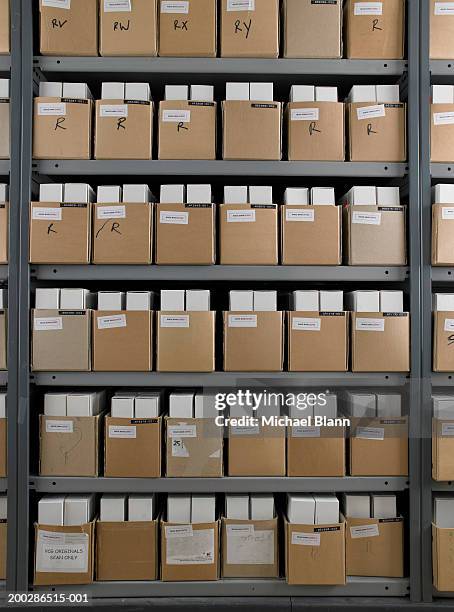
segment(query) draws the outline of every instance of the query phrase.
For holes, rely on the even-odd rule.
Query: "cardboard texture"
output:
[[[216,425],[215,420],[208,418],[197,419],[197,418],[184,419],[166,418],[166,477],[223,477],[223,428]]]
[[[99,0],[99,12],[100,16],[99,33],[99,50],[101,56],[157,56],[157,0],[133,0],[130,12],[119,11],[103,11],[104,0]]]
[[[4,418],[0,420],[0,477],[7,477],[7,420],[8,419]]]
[[[89,371],[91,367],[91,320],[92,316],[90,310],[74,311],[50,310],[32,310],[32,371]]]
[[[406,142],[406,105],[402,103],[386,104],[364,103],[347,103],[347,110],[349,137],[349,161],[405,162],[407,157]],[[385,115],[358,119],[358,109],[366,109],[367,114],[367,108],[372,106],[376,109],[383,106]]]
[[[288,161],[345,161],[345,135],[344,122],[345,112],[343,103],[335,102],[291,102],[287,105],[286,114],[286,121],[288,133]],[[301,119],[302,115],[306,118]]]
[[[348,576],[384,577],[399,578],[404,577],[404,526],[402,518],[386,519],[359,519],[346,517],[346,570]]]
[[[382,14],[378,15],[374,13],[369,14],[355,15],[356,0],[346,0],[345,10],[346,57],[353,59],[403,59],[405,42],[405,0],[385,0],[381,1],[382,9]]]
[[[454,57],[454,15],[450,14],[435,15],[435,7],[439,0],[430,0],[430,59],[450,59]]]
[[[9,203],[0,203],[0,263],[7,263],[8,261],[9,242],[8,238],[9,230]]]
[[[97,56],[98,52],[98,0],[79,0],[72,2],[69,9],[44,6],[40,0],[40,51],[41,55],[72,56]]]
[[[220,33],[221,39],[221,57],[240,57],[275,58],[279,57],[279,0],[261,0],[254,5],[255,10],[239,10],[229,9],[232,0],[222,0]]]
[[[284,427],[259,424],[257,427],[230,427],[228,441],[228,476],[285,476],[285,458],[286,432]]]
[[[296,426],[288,428],[287,437],[287,476],[292,477],[344,477],[346,473],[346,454],[345,427],[313,427],[307,428]]]
[[[432,523],[432,551],[433,573],[433,584],[436,589],[441,592],[454,592],[454,529],[440,528]]]
[[[215,368],[215,322],[216,312],[157,312],[157,371],[164,372],[213,372]]]
[[[183,525],[161,521],[161,580],[169,582],[176,581],[216,581],[219,577],[219,534],[220,526],[219,522]]]
[[[341,216],[341,208],[337,206],[282,205],[281,210],[281,229],[282,265],[329,265],[333,266],[341,264],[341,235],[342,231]]]
[[[223,133],[223,160],[281,160],[282,154],[282,102],[263,102],[227,100],[222,103]]]
[[[222,578],[279,578],[279,556],[278,519],[266,520],[235,520],[222,518],[222,534],[221,543]]]
[[[349,443],[350,476],[408,476],[408,417],[389,419],[359,418],[351,417],[351,423]]]
[[[454,125],[452,117],[454,117],[454,104],[431,104],[431,162],[451,163],[454,159]]]
[[[217,0],[193,0],[188,3],[188,13],[184,14],[160,12],[159,19],[159,55],[163,57],[216,57],[217,51]]]
[[[153,102],[118,100],[97,100],[95,107],[95,145],[94,149],[95,159],[143,159],[148,160],[152,158],[153,131],[153,119],[154,111]],[[101,116],[104,112],[103,107],[108,108],[112,106],[122,107],[126,106],[127,110],[126,116],[120,114]]]
[[[454,371],[454,346],[453,342],[454,320],[454,312],[439,311],[433,313],[434,324],[433,355],[433,370],[436,372],[450,372]]]
[[[46,202],[32,202],[30,208],[30,263],[45,264],[89,264],[91,255],[91,204],[86,204]]]
[[[11,49],[10,32],[10,11],[9,0],[0,0],[0,54],[9,54]]]
[[[220,252],[220,263],[231,265],[278,265],[278,209],[277,205],[244,204],[240,205],[230,204],[220,204],[219,208]]]
[[[7,570],[6,566],[7,554],[7,522],[3,520],[0,524],[0,580],[6,580],[6,576]]]
[[[408,372],[410,368],[410,313],[351,313],[351,355],[352,372]]]
[[[442,204],[434,204],[432,207],[432,265],[439,266],[449,266],[454,265],[454,224],[450,216],[450,212],[454,207]]]
[[[132,581],[152,581],[158,579],[158,520],[143,522],[97,522],[96,529],[96,581],[117,581],[121,580]]]
[[[346,585],[345,546],[345,522],[322,526],[290,524],[285,519],[285,568],[287,583],[298,585]]]
[[[283,10],[284,58],[342,58],[342,1],[326,2],[315,3],[311,0],[283,0]]]
[[[10,103],[8,99],[0,99],[0,159],[10,159]]]
[[[39,472],[41,476],[60,476],[95,477],[99,475],[99,461],[102,423],[102,417],[99,415],[91,417],[53,417],[40,415],[40,449]]]
[[[162,160],[183,159],[216,160],[216,123],[217,103],[207,101],[180,101],[164,100],[159,103],[159,150],[158,157]]]
[[[105,424],[104,473],[106,477],[144,478],[159,478],[161,474],[161,447],[162,443],[161,434],[162,418],[148,419],[133,419],[117,418],[106,416]]]
[[[445,419],[432,419],[432,478],[437,481],[454,481],[454,421]]]
[[[37,159],[90,159],[92,150],[92,100],[79,100],[50,97],[37,97],[34,101],[33,134],[33,157]],[[51,107],[60,114],[39,114]]]

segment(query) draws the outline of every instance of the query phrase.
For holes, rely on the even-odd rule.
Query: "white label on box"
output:
[[[444,326],[444,331],[447,332],[453,332],[454,330],[454,319],[445,319]]]
[[[260,426],[258,425],[250,425],[248,426],[231,426],[230,431],[232,435],[253,435],[255,436],[260,434]]]
[[[450,125],[454,124],[454,112],[450,111],[452,112],[445,112],[433,113],[433,119],[434,125]]]
[[[34,331],[48,331],[63,330],[63,321],[62,317],[49,317],[45,318],[34,318]]]
[[[442,219],[445,220],[454,220],[454,207],[442,207]]]
[[[131,12],[132,10],[131,4],[131,0],[104,0],[104,12]]]
[[[377,319],[369,318],[356,318],[356,331],[366,331],[385,332],[385,320],[382,318]]]
[[[227,210],[227,222],[231,223],[232,222],[256,222],[256,210]]]
[[[442,423],[442,436],[450,437],[454,436],[454,423]]]
[[[355,539],[362,538],[376,537],[379,536],[379,529],[378,524],[370,524],[368,525],[362,525],[354,526],[350,527],[351,538]]]
[[[292,222],[296,221],[301,222],[315,222],[315,211],[306,209],[286,209],[286,222]]]
[[[161,13],[167,13],[188,14],[189,12],[189,0],[173,1],[169,1],[163,0],[161,3]]]
[[[62,208],[37,207],[33,207],[32,212],[32,220],[39,220],[62,221]]]
[[[228,315],[228,326],[231,327],[254,328],[258,327],[257,326],[257,315],[249,315],[243,314],[245,315]]]
[[[271,530],[254,531],[254,526],[241,526],[227,525],[227,564],[244,565],[273,565],[275,558],[275,544],[274,532]],[[252,531],[246,532],[247,527],[252,527]],[[238,531],[233,531],[238,527]]]
[[[97,219],[104,220],[102,219],[122,218],[126,218],[126,208],[123,204],[118,206],[97,206]]]
[[[246,525],[238,524],[233,525],[226,525],[226,532],[228,536],[237,537],[245,536],[249,536],[254,534],[255,529],[253,524],[244,524]]]
[[[160,224],[171,224],[188,225],[189,221],[189,214],[190,213],[186,212],[160,211]]]
[[[166,561],[167,565],[211,565],[215,562],[214,539],[214,529],[191,530],[192,534],[189,536],[182,535],[169,537],[167,531],[166,548]],[[175,529],[170,527],[165,529]]]
[[[357,427],[356,434],[356,438],[362,439],[373,440],[384,440],[384,428],[366,427]]]
[[[168,427],[168,431],[170,438],[195,438],[197,435],[197,425],[172,425]]]
[[[135,439],[137,436],[137,430],[136,426],[127,426],[109,425],[109,438],[131,439]]]
[[[189,315],[160,315],[160,328],[189,328],[190,326]]]
[[[100,112],[100,117],[106,117],[121,118],[128,117],[128,104],[106,105],[104,104],[99,106]]]
[[[358,120],[363,120],[381,117],[386,117],[385,107],[382,103],[381,105],[376,105],[364,107],[357,108],[357,116]]]
[[[228,0],[227,5],[227,11],[231,12],[234,11],[255,11],[255,0]]]
[[[383,15],[383,2],[356,2],[354,6],[354,16],[371,15]]]
[[[444,15],[454,15],[454,2],[435,2],[434,10],[434,14],[437,16]]]
[[[184,123],[190,123],[191,119],[191,110],[163,110],[162,120],[163,122]]]
[[[193,530],[192,525],[180,525],[178,526],[165,526],[165,532],[166,538],[171,538],[192,537],[193,535]]]
[[[120,314],[118,315],[112,315],[108,316],[98,317],[97,321],[97,325],[98,329],[104,329],[123,328],[127,327],[126,314]]]
[[[73,433],[74,428],[73,427],[73,421],[51,420],[46,420],[46,433]]]
[[[321,533],[298,533],[294,532],[292,535],[292,539],[291,541],[292,545],[316,546],[320,546],[320,539]]]
[[[85,533],[59,533],[41,530],[39,528],[37,536],[36,557],[36,572],[77,573],[88,573],[89,541],[89,535]]]
[[[302,108],[300,109],[291,109],[291,121],[319,121],[319,108]]]
[[[353,225],[354,224],[381,225],[381,213],[363,212],[353,212],[352,221]]]
[[[306,318],[296,317],[292,319],[292,329],[302,331],[321,331],[321,318]]]
[[[185,445],[182,439],[173,438],[171,442],[171,447],[172,457],[187,458],[190,456],[186,446]]]
[[[48,102],[46,103],[38,103],[38,116],[66,116],[66,103],[56,103]]]
[[[71,7],[71,0],[42,0],[42,6],[46,6],[48,7],[65,9],[69,10]]]
[[[291,437],[295,437],[297,438],[304,437],[315,438],[319,438],[321,435],[320,427],[312,426],[293,426],[292,429]]]

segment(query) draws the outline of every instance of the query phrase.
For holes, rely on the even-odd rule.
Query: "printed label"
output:
[[[358,212],[354,211],[352,217],[352,223],[355,224],[380,225],[381,225],[381,213],[363,212]]]
[[[358,120],[363,120],[381,117],[386,117],[385,107],[382,103],[381,105],[377,105],[362,107],[357,108],[357,116]]]
[[[131,12],[132,10],[131,4],[131,0],[104,0],[104,12]]]
[[[384,428],[364,427],[358,427],[356,430],[356,438],[360,439],[377,440],[384,440]]]
[[[293,532],[292,535],[292,539],[291,541],[292,545],[296,545],[313,546],[320,547],[320,533],[297,533]]]
[[[189,315],[160,315],[160,328],[189,328],[190,326]]]
[[[454,220],[454,207],[442,207],[442,219],[445,220]]]
[[[447,112],[433,113],[433,119],[434,125],[450,125],[454,124],[454,112],[450,111],[452,112]]]
[[[97,219],[104,220],[102,219],[122,218],[126,218],[126,208],[123,204],[118,206],[97,206]]]
[[[51,420],[46,420],[46,433],[73,433],[73,421]]]
[[[228,327],[257,328],[257,315],[228,315]]]
[[[171,224],[188,225],[189,221],[189,214],[190,213],[186,212],[160,211],[160,224]]]
[[[60,208],[36,207],[33,207],[32,212],[32,220],[43,220],[62,221],[62,209]]]
[[[231,223],[232,222],[256,222],[256,214],[255,210],[245,209],[247,210],[227,210],[227,222]]]
[[[292,320],[292,329],[302,331],[321,331],[321,318],[310,318],[294,317]]]
[[[243,525],[240,524],[236,525],[226,525],[226,532],[228,536],[236,537],[245,536],[249,536],[253,534],[255,529],[253,524],[249,524]]]
[[[167,13],[188,14],[189,12],[189,0],[173,1],[167,1],[163,0],[161,3],[161,13]]]
[[[289,222],[299,221],[304,222],[315,222],[315,210],[299,209],[286,209],[286,221]]]
[[[291,121],[319,121],[319,108],[302,108],[300,109],[291,109]]]
[[[135,439],[137,436],[137,430],[136,426],[127,426],[109,425],[109,438],[130,439]]]
[[[453,332],[454,330],[454,319],[445,319],[444,326],[444,331],[447,332]]]
[[[66,108],[66,103],[61,103],[63,102],[57,103],[48,102],[46,103],[38,103],[38,116],[66,116],[67,113]]]
[[[383,2],[356,2],[354,6],[354,16],[373,15],[383,15]]]
[[[100,117],[104,117],[121,118],[128,117],[128,105],[126,104],[106,105],[104,104],[99,106]]]
[[[168,433],[170,438],[195,438],[197,435],[197,425],[173,425],[168,427]]]
[[[71,7],[71,0],[42,0],[42,6],[46,6],[48,7],[65,9],[69,10]]]
[[[63,322],[62,317],[49,317],[45,318],[34,318],[34,331],[48,331],[63,330]]]
[[[356,331],[366,331],[385,332],[385,319],[360,318],[356,318]]]
[[[312,426],[308,427],[298,426],[292,426],[292,432],[291,437],[302,438],[300,437],[308,438],[306,437],[313,438],[318,438],[321,436],[321,432],[320,427]]]
[[[166,538],[193,537],[193,530],[192,525],[180,525],[178,526],[166,526],[165,529]]]
[[[113,315],[98,317],[97,320],[97,325],[98,329],[106,329],[121,328],[125,328],[127,325],[126,314],[120,314],[118,315]]]
[[[215,559],[214,544],[214,529],[191,530],[191,535],[174,535],[169,537],[167,533],[166,546],[166,561],[167,565],[212,565]],[[165,529],[175,529],[171,527]]]
[[[351,526],[350,529],[351,538],[355,539],[362,538],[376,537],[379,536],[379,529],[378,524],[369,524],[371,525]]]
[[[164,122],[185,123],[189,123],[191,120],[191,110],[163,110],[162,121]]]
[[[274,532],[270,530],[255,531],[253,525],[245,525],[243,526],[227,525],[227,564],[250,565],[273,565],[275,557],[275,551]]]
[[[255,11],[255,0],[228,0],[227,5],[227,11],[231,12],[234,11]]]
[[[260,426],[258,425],[252,425],[248,426],[232,426],[230,427],[230,431],[231,435],[253,435],[255,436],[260,434]]]
[[[36,571],[45,573],[49,572],[64,573],[87,573],[88,569],[89,543],[89,535],[85,533],[59,533],[47,531],[39,529],[37,534],[36,557]]]
[[[454,423],[442,423],[442,436],[450,437],[454,436]]]
[[[434,14],[437,16],[449,15],[454,15],[454,2],[435,2],[434,10]]]

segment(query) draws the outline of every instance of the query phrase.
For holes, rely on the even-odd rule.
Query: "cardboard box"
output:
[[[274,372],[283,370],[283,312],[231,312],[224,312],[224,344],[223,348],[224,366],[224,371]]]
[[[96,581],[102,581],[152,581],[158,579],[158,520],[139,522],[97,522],[96,529]]]
[[[222,0],[220,33],[221,37],[221,57],[238,57],[275,58],[279,57],[279,0],[260,0],[260,2],[253,2],[247,0],[237,3],[233,0]]]
[[[194,418],[184,419],[166,418],[166,477],[223,477],[223,428],[216,425],[215,420],[210,418]]]
[[[308,427],[294,426],[288,429],[287,438],[287,477],[344,477],[346,473],[346,452],[345,427]]]
[[[7,418],[0,418],[0,477],[5,478],[7,475]]]
[[[454,592],[454,558],[452,552],[452,542],[454,535],[454,530],[447,528],[440,528],[432,523],[432,548],[433,570],[433,584],[436,589],[441,592]]]
[[[215,372],[215,320],[216,314],[213,310],[208,312],[157,312],[157,372]]]
[[[223,578],[279,578],[279,556],[278,519],[264,520],[241,520],[222,518],[222,549],[221,553]]]
[[[434,324],[433,325],[434,332],[433,345],[433,370],[436,372],[452,372],[454,369],[454,363],[452,351],[452,336],[454,329],[454,313],[450,311],[439,311],[433,313]]]
[[[0,159],[10,159],[10,103],[9,99],[0,99]]]
[[[193,0],[188,3],[188,10],[178,12],[169,7],[173,2],[160,2],[159,29],[159,56],[164,57],[216,57],[217,51],[217,0]]]
[[[348,362],[349,316],[347,312],[314,312],[292,311],[287,313],[288,355],[289,371],[314,372],[344,372],[348,370]]]
[[[220,526],[219,521],[204,523],[184,525],[161,521],[161,580],[166,582],[207,581],[216,581],[219,577],[219,532]]]
[[[47,525],[35,523],[34,586],[89,584],[93,582],[94,574],[94,545],[95,521],[79,526],[67,526]],[[69,549],[74,550],[77,545],[77,550],[74,554],[66,555],[63,560],[60,552]]]
[[[83,0],[71,3],[66,3],[69,7],[58,8],[50,6],[43,6],[44,2],[40,0],[40,51],[41,55],[70,56],[97,56],[98,52],[98,0]]]
[[[432,478],[437,481],[449,481],[454,480],[454,421],[446,418],[440,419],[433,418],[432,423]]]
[[[292,524],[284,520],[285,532],[285,569],[287,584],[312,585],[346,585],[345,548],[345,522],[321,526]]]
[[[432,265],[439,266],[449,266],[454,265],[454,225],[452,221],[454,218],[454,206],[442,204],[433,204],[432,209]]]
[[[152,263],[153,223],[153,205],[149,203],[139,203],[105,204],[95,203],[93,207],[93,264],[148,264]]]
[[[452,8],[448,6],[447,10],[444,10],[443,4],[436,0],[430,0],[430,59],[451,59],[454,55],[454,16],[452,12]]]
[[[90,159],[92,150],[92,99],[71,99],[52,97],[37,97],[34,101],[33,132],[33,158],[38,159]]]
[[[410,313],[364,313],[351,313],[351,338],[352,372],[408,372],[410,368]]]
[[[11,49],[10,36],[10,8],[9,4],[10,0],[0,0],[0,54],[9,54]]]
[[[278,207],[274,204],[220,204],[219,209],[220,219],[219,223],[220,233],[220,263],[232,265],[278,265]]]
[[[388,577],[393,578],[404,578],[404,529],[403,518],[377,519],[367,518],[363,519],[346,517],[346,570],[348,576]]]
[[[45,264],[89,264],[91,255],[91,204],[75,203],[39,202],[32,202],[30,206],[30,263]]]
[[[284,58],[342,58],[342,1],[315,3],[311,0],[284,0],[283,9]]]
[[[349,136],[349,161],[394,162],[405,162],[407,157],[406,142],[406,105],[402,103],[376,104],[362,102],[347,104],[347,113]]]
[[[291,102],[287,105],[286,114],[286,121],[288,133],[288,161],[345,161],[345,137],[344,120],[345,112],[343,103],[325,101],[327,102]]]
[[[242,100],[227,100],[222,103],[223,135],[223,160],[281,160],[282,154],[282,102],[257,102]]]
[[[90,310],[75,311],[53,310],[34,310],[32,312],[32,371],[91,371],[91,321],[92,315]]]
[[[454,104],[431,104],[431,162],[451,163],[454,159],[454,147],[453,143],[454,133]]]
[[[405,42],[405,0],[383,0],[377,8],[362,2],[363,6],[355,0],[347,0],[345,8],[346,57],[352,59],[403,59]]]
[[[93,311],[93,371],[151,371],[153,366],[153,320],[151,311]]]
[[[192,160],[197,159],[216,160],[216,123],[217,103],[212,101],[162,100],[159,105],[159,147],[158,158],[162,160],[183,159]]]
[[[101,56],[157,56],[157,0],[134,0],[129,11],[116,11],[111,9],[110,4],[115,6],[115,2],[99,0],[100,23],[99,28],[99,51]]]
[[[286,444],[286,431],[284,427],[260,424],[252,427],[229,427],[228,448],[228,476],[285,476],[286,466],[285,448]]]
[[[0,203],[0,263],[8,263],[9,243],[9,203],[5,202],[6,203]]]

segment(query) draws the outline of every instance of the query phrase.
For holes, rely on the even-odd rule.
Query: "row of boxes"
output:
[[[433,584],[436,589],[441,592],[454,592],[453,567],[453,559],[451,553],[452,540],[454,533],[454,524],[453,520],[454,512],[454,501],[453,497],[447,495],[442,497],[438,495],[433,500],[432,546],[433,580]]]
[[[218,13],[219,17],[219,51],[221,57],[251,57],[274,58],[279,57],[281,37],[284,57],[319,58],[342,58],[343,2],[313,2],[309,0],[284,0],[281,8],[280,0],[197,0],[172,1],[164,0],[85,0],[71,5],[70,0],[59,1],[57,7],[54,0],[40,0],[40,50],[42,55],[98,55],[107,56],[156,56],[193,57],[216,57],[218,50]],[[352,58],[403,59],[405,0],[383,0],[374,4],[348,0],[345,7],[345,38],[346,56]]]

